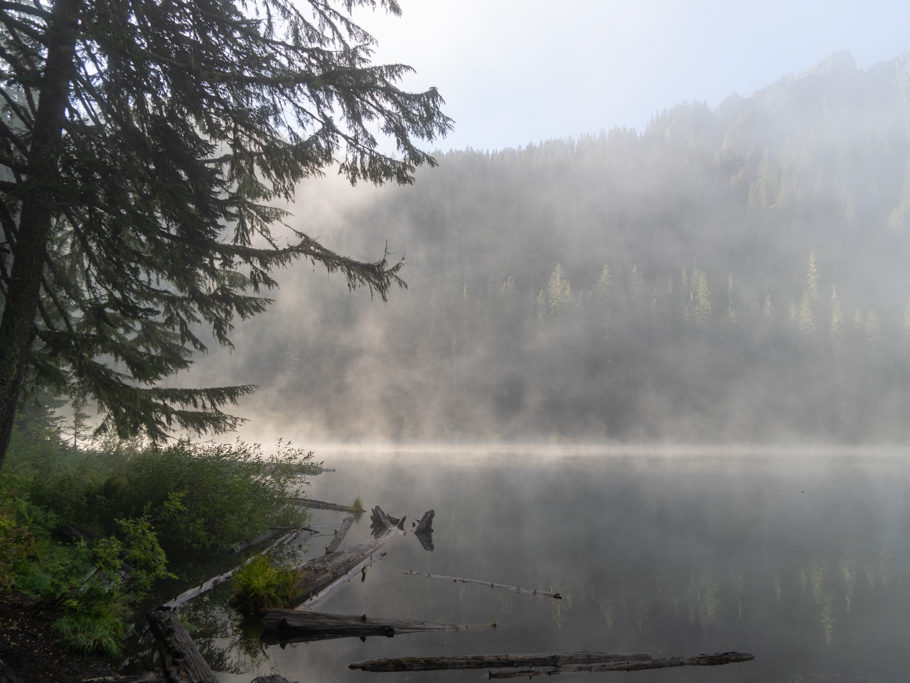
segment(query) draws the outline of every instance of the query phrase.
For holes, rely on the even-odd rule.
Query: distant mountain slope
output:
[[[905,318],[910,281],[910,53],[862,72],[847,53],[837,53],[805,74],[782,79],[747,98],[731,96],[714,111],[698,103],[684,104],[656,115],[644,133],[623,130],[492,153],[461,151],[442,155],[439,168],[421,173],[415,187],[378,192],[336,208],[337,224],[309,230],[358,254],[375,252],[377,236],[406,253],[408,287],[384,306],[305,273],[288,273],[271,317],[242,332],[234,358],[244,380],[266,384],[250,406],[256,414],[301,425],[312,438],[479,439],[569,438],[728,440],[896,440],[910,436],[904,417],[910,404],[910,317]],[[326,203],[324,184],[303,190],[295,212],[308,224],[308,206]]]

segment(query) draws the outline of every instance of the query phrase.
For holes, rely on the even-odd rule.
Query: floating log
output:
[[[282,644],[350,637],[364,638],[370,636],[379,636],[392,637],[396,635],[430,631],[444,631],[491,628],[491,626],[474,626],[436,623],[402,619],[383,619],[369,618],[365,615],[357,616],[348,616],[325,614],[295,610],[270,610],[263,615],[262,623],[265,630],[261,640],[267,644]]]
[[[332,540],[326,548],[324,553],[329,554],[336,552],[344,538],[354,522],[354,516],[348,516],[343,519],[339,528],[335,530]]]
[[[238,553],[248,548],[257,545],[278,535],[291,531],[300,529],[300,527],[274,527],[253,538],[236,544],[231,547],[231,552]]]
[[[217,678],[199,652],[191,638],[183,626],[175,617],[172,610],[158,607],[148,614],[148,621],[152,632],[158,644],[158,649],[166,680],[170,683],[217,683]]]
[[[688,666],[713,666],[750,661],[755,659],[754,655],[748,653],[730,652],[712,654],[703,654],[693,657],[683,658],[679,657],[658,659],[650,659],[642,661],[611,662],[599,664],[587,664],[562,666],[546,669],[535,669],[511,671],[489,672],[489,678],[494,679],[523,678],[531,678],[541,676],[550,676],[562,673],[569,673],[633,671]]]
[[[316,499],[295,497],[290,500],[305,508],[329,510],[359,514],[364,512],[364,508],[316,500]]]
[[[524,588],[517,586],[513,586],[481,580],[464,578],[442,575],[437,575],[426,572],[414,570],[403,570],[404,574],[408,575],[423,576],[429,578],[445,580],[460,583],[465,583],[481,585],[494,589],[506,590],[523,594],[550,597],[556,599],[562,599],[561,593],[556,592],[552,592],[535,589]]]
[[[350,669],[374,672],[400,672],[469,669],[533,667],[509,672],[489,672],[489,678],[507,678],[530,677],[563,673],[623,671],[631,671],[686,666],[712,666],[753,660],[755,656],[747,653],[729,652],[710,655],[702,654],[695,657],[654,659],[651,655],[642,653],[624,654],[589,652],[540,654],[510,654],[472,655],[449,657],[410,657],[372,660],[350,664]]]
[[[372,660],[350,664],[350,669],[374,672],[425,671],[440,670],[529,667],[556,667],[573,664],[591,664],[609,662],[651,661],[651,655],[644,653],[608,653],[583,651],[574,653],[489,654],[442,657],[409,657]]]
[[[279,546],[290,542],[302,534],[315,535],[314,531],[308,527],[294,527],[268,547],[256,555],[253,555],[242,564],[214,577],[209,578],[198,586],[188,589],[170,601],[161,606],[167,609],[173,609],[206,592],[230,580],[233,574],[259,554],[264,554]]]

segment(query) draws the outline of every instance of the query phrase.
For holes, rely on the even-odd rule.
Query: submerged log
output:
[[[358,506],[346,505],[316,500],[309,498],[302,498],[298,497],[289,499],[293,502],[296,503],[302,507],[314,509],[320,509],[360,514],[364,512],[363,508]]]
[[[191,638],[183,626],[175,617],[172,610],[158,607],[148,614],[148,621],[152,632],[157,642],[161,663],[166,679],[169,683],[216,683],[217,679],[199,652]]]
[[[410,575],[423,576],[429,578],[445,580],[458,583],[475,584],[485,586],[494,589],[506,590],[519,593],[540,596],[551,597],[555,599],[562,599],[561,593],[553,592],[502,584],[481,580],[441,575],[437,575],[426,572],[414,570],[403,570],[403,574]]]
[[[370,636],[379,636],[392,637],[396,635],[430,631],[444,631],[491,628],[491,626],[476,626],[436,623],[402,619],[385,619],[369,618],[365,615],[357,616],[348,616],[325,614],[296,610],[270,610],[263,615],[262,623],[265,630],[261,640],[267,644],[282,644],[350,637],[364,638]]]
[[[343,519],[339,528],[335,530],[332,540],[326,548],[324,553],[329,554],[336,552],[344,538],[354,522],[354,516],[348,516]]]

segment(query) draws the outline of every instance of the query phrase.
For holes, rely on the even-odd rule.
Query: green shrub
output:
[[[11,587],[18,573],[22,572],[22,565],[35,555],[37,551],[37,541],[28,527],[22,524],[17,513],[17,508],[22,508],[22,501],[11,491],[0,494],[0,592],[4,591]]]
[[[273,608],[287,608],[294,595],[294,587],[298,574],[290,568],[276,566],[267,555],[257,555],[252,558],[232,576],[233,595],[230,603],[245,615],[254,615],[263,610]]]

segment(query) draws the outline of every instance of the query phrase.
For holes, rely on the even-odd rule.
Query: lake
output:
[[[600,450],[567,448],[492,450],[425,449],[317,452],[332,471],[311,478],[308,496],[348,504],[359,496],[367,509],[378,504],[391,514],[414,520],[434,508],[434,550],[428,552],[410,535],[391,540],[387,557],[313,609],[317,611],[477,625],[497,624],[495,629],[410,634],[389,638],[347,639],[262,648],[224,629],[200,640],[207,658],[220,649],[221,680],[233,683],[276,672],[293,681],[440,681],[487,680],[486,670],[379,674],[347,670],[350,662],[386,657],[496,653],[600,651],[649,653],[658,658],[738,650],[756,655],[755,661],[731,665],[612,674],[617,680],[654,681],[892,681],[906,678],[905,652],[910,625],[909,468],[903,452],[856,453],[800,452]],[[562,600],[404,574],[406,569],[559,592]],[[311,522],[327,534],[310,542],[320,553],[344,514],[314,510]],[[369,517],[365,514],[346,537],[345,546],[369,539]]]

